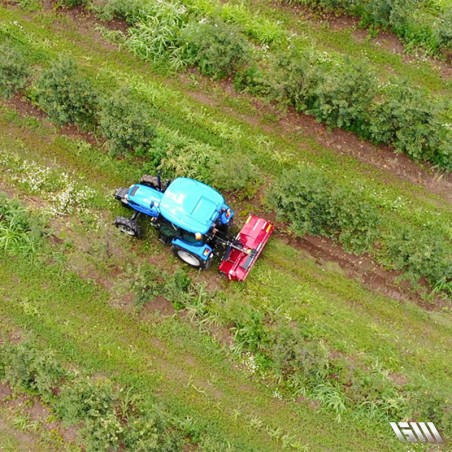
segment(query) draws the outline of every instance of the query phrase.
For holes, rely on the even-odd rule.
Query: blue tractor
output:
[[[252,215],[248,219],[246,227],[234,238],[227,236],[234,217],[234,212],[225,202],[223,196],[214,189],[198,181],[188,178],[181,177],[163,184],[159,176],[146,176],[141,177],[140,182],[127,188],[120,188],[115,193],[115,198],[134,211],[131,217],[118,216],[114,223],[117,228],[128,235],[137,237],[141,235],[141,229],[137,220],[140,215],[146,215],[154,227],[159,231],[160,239],[164,244],[170,244],[175,255],[190,266],[202,269],[208,268],[215,256],[221,257],[220,271],[227,275],[229,279],[244,280],[252,265],[273,231],[273,225],[265,220]]]

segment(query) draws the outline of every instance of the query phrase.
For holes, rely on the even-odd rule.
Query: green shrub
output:
[[[209,184],[213,183],[213,175],[211,169],[220,164],[221,158],[217,150],[208,144],[202,143],[192,140],[169,143],[160,163],[159,168],[166,177],[174,178],[178,176],[193,177],[205,183]]]
[[[363,17],[362,24],[365,25],[372,25],[372,26],[385,28],[389,26],[394,2],[393,0],[370,0],[364,8],[362,13]]]
[[[34,88],[34,96],[39,106],[48,114],[51,119],[60,124],[77,124],[83,127],[93,127],[96,121],[97,100],[97,96],[91,84],[77,68],[74,62],[68,59],[63,59],[54,63],[49,69],[44,71],[36,82]]]
[[[248,43],[240,33],[239,29],[218,20],[214,22],[191,21],[183,30],[180,35],[180,43],[183,57],[190,65],[197,66],[202,74],[218,79],[224,78],[233,74],[236,70],[242,66],[249,54]]]
[[[218,163],[210,161],[208,166],[211,172],[212,182],[217,189],[236,193],[241,199],[250,198],[254,195],[259,187],[259,170],[249,160],[244,154],[234,154],[230,153],[229,155],[221,156]]]
[[[252,64],[239,69],[235,74],[233,82],[234,86],[237,91],[246,92],[251,94],[269,98],[275,97],[275,88],[274,84],[269,78],[272,71],[264,71],[256,64]]]
[[[7,98],[11,97],[14,93],[23,89],[26,85],[30,72],[29,67],[21,53],[8,44],[2,44],[0,47],[0,94]]]
[[[10,200],[7,195],[0,192],[0,252],[5,252],[13,254],[30,254],[34,252],[40,244],[43,233],[43,226],[42,219],[29,213],[20,203],[15,200]]]
[[[80,6],[86,6],[88,0],[58,0],[58,3],[59,5],[67,7],[72,8]]]
[[[103,381],[95,381],[85,378],[74,382],[70,382],[63,387],[55,408],[60,417],[67,423],[72,424],[80,422],[85,423],[82,431],[88,450],[102,450],[117,449],[120,444],[120,436],[123,430],[121,423],[115,412],[115,405],[118,401],[118,397],[114,392],[111,384]]]
[[[284,88],[288,99],[297,111],[304,111],[315,116],[320,121],[331,127],[339,127],[360,132],[365,126],[366,113],[375,95],[375,78],[363,64],[356,64],[347,59],[337,62],[319,59],[319,55],[309,53],[297,57],[292,55],[282,61],[284,68]]]
[[[34,12],[39,10],[42,9],[42,2],[39,0],[16,0],[16,2],[20,7],[26,11],[30,12]]]
[[[347,250],[358,252],[362,252],[370,249],[377,237],[379,219],[379,215],[376,209],[364,200],[362,200],[359,192],[336,188],[319,172],[308,168],[300,168],[288,171],[273,185],[268,195],[269,200],[281,218],[289,223],[292,230],[299,235],[307,233],[332,237],[337,237]]]
[[[448,51],[452,50],[452,7],[448,7],[448,8],[444,10],[440,17],[439,24],[436,29],[437,37],[439,43],[439,47]]]
[[[154,300],[157,296],[165,294],[165,282],[167,275],[158,268],[149,264],[147,264],[136,270],[134,270],[134,275],[131,283],[131,287],[137,307],[142,307],[147,303]]]
[[[150,148],[155,135],[155,129],[151,122],[151,115],[146,105],[137,100],[129,89],[121,88],[112,95],[102,101],[99,116],[100,130],[107,139],[111,150],[115,154],[122,154],[133,151],[139,154],[145,154]]]
[[[331,191],[329,181],[316,171],[306,168],[292,170],[287,172],[274,184],[269,193],[268,198],[282,219],[290,224],[292,229],[299,235],[310,233],[316,235],[326,235],[330,236],[336,228],[335,221],[334,207],[332,204]]]
[[[84,378],[74,381],[69,381],[62,389],[59,395],[59,400],[56,407],[59,415],[68,423],[73,424],[91,418],[99,418],[109,414],[113,411],[117,398],[113,391],[112,385],[105,381],[94,381],[88,378]]]
[[[238,344],[237,351],[244,351],[254,353],[264,352],[269,342],[268,332],[267,331],[264,324],[264,314],[261,312],[250,308],[242,313],[242,319],[237,319],[234,329],[233,327],[234,335],[234,341]]]
[[[191,281],[187,274],[181,268],[172,274],[170,274],[156,267],[149,264],[144,264],[138,270],[134,270],[134,274],[131,283],[131,289],[135,296],[135,303],[137,307],[141,307],[147,303],[154,301],[157,296],[163,296],[173,303],[176,308],[183,308],[190,295],[191,285]]]
[[[278,372],[286,378],[291,379],[294,375],[301,376],[304,383],[312,387],[317,383],[322,381],[327,378],[330,370],[330,364],[328,355],[328,351],[321,342],[315,341],[308,341],[304,336],[300,330],[294,327],[281,323],[272,331],[273,341],[269,352]]]
[[[130,25],[134,25],[138,21],[151,15],[155,10],[155,4],[141,0],[91,0],[91,7],[101,19],[105,20],[120,19],[127,21]]]
[[[284,2],[288,4],[293,5],[311,6],[317,8],[321,8],[327,10],[331,10],[339,8],[343,8],[347,6],[352,0],[284,0]]]
[[[411,280],[415,282],[424,277],[434,287],[440,284],[442,290],[446,293],[452,294],[452,247],[441,235],[428,228],[428,225],[421,229],[406,225],[401,225],[386,234],[382,243],[383,247],[383,260],[397,270],[402,270]]]
[[[378,228],[380,223],[380,216],[376,208],[366,201],[361,199],[360,192],[340,190],[332,193],[332,199],[336,206],[335,211],[338,226],[339,236],[339,240],[345,249],[358,253],[369,251],[377,239],[379,234]]]
[[[417,160],[428,160],[444,168],[452,168],[452,152],[450,148],[451,132],[440,121],[441,106],[426,93],[411,87],[406,83],[391,83],[384,89],[384,100],[371,109],[370,116],[369,136],[374,142],[391,144],[398,150],[407,154]]]
[[[182,450],[182,445],[178,433],[169,431],[166,426],[161,417],[155,414],[142,412],[141,415],[128,420],[127,425],[124,431],[123,440],[124,445],[127,450],[132,450],[136,452],[161,452]]]
[[[213,185],[220,190],[235,192],[245,199],[254,195],[258,187],[258,170],[250,161],[248,157],[238,153],[224,155],[210,145],[176,135],[171,136],[159,136],[147,154],[152,162],[152,166],[157,167],[165,177],[171,178],[182,176],[195,178],[205,183]]]
[[[57,387],[64,374],[63,370],[59,364],[55,359],[53,354],[48,352],[41,352],[35,349],[33,345],[27,343],[16,345],[7,343],[2,346],[0,350],[0,376],[13,387],[17,389],[36,391],[40,395],[49,401],[53,394],[53,389]]]
[[[413,387],[410,393],[410,406],[412,410],[411,418],[416,419],[428,419],[429,421],[434,423],[441,432],[450,432],[452,427],[452,414],[450,410],[450,394],[446,386],[441,390],[426,389],[421,387]]]

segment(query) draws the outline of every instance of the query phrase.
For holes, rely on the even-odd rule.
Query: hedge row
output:
[[[155,63],[165,61],[177,69],[189,66],[196,66],[202,74],[216,78],[232,77],[236,89],[295,106],[296,111],[309,113],[330,127],[338,127],[352,131],[361,137],[378,144],[387,144],[419,161],[428,161],[448,171],[452,169],[452,130],[447,124],[445,102],[431,96],[423,90],[409,86],[405,81],[393,80],[383,86],[365,63],[356,63],[346,58],[338,57],[332,58],[314,50],[308,52],[297,50],[296,39],[289,46],[290,50],[281,49],[268,53],[250,43],[239,26],[226,23],[220,18],[221,10],[214,12],[208,17],[200,16],[199,9],[166,2],[137,2],[127,3],[110,0],[106,5],[97,8],[106,16],[126,19],[131,25],[124,43],[136,55]]]
[[[132,394],[124,388],[117,388],[110,381],[96,379],[65,370],[52,353],[37,350],[31,342],[14,345],[7,342],[0,345],[0,380],[7,383],[17,390],[30,392],[39,396],[52,407],[57,416],[66,424],[83,426],[80,430],[86,450],[117,450],[121,448],[138,451],[183,450],[183,434],[154,407],[145,406],[138,396]]]
[[[333,12],[341,11],[345,13],[361,17],[361,25],[380,29],[391,29],[410,47],[421,47],[428,53],[432,55],[446,54],[452,52],[452,7],[448,5],[441,6],[437,3],[426,0],[305,0],[282,0],[286,3],[311,6]]]
[[[59,124],[75,124],[86,130],[95,131],[105,137],[110,152],[114,155],[124,155],[130,153],[147,159],[146,171],[155,172],[158,168],[164,176],[172,177],[184,175],[197,177],[207,183],[215,184],[219,189],[236,192],[242,198],[251,197],[255,192],[258,172],[254,165],[243,155],[236,153],[227,156],[223,155],[211,146],[183,137],[164,128],[153,117],[154,111],[129,88],[121,87],[108,96],[101,95],[94,87],[90,81],[70,59],[61,59],[42,72],[27,90],[26,94],[31,100],[49,115],[50,119]],[[8,46],[9,63],[4,63],[4,78],[0,69],[0,82],[7,79],[13,68],[26,66],[25,57],[12,46]],[[29,73],[21,73],[20,83],[5,85],[5,95],[11,95],[24,89],[30,79]]]
[[[269,201],[278,214],[280,219],[287,222],[292,230],[300,236],[306,233],[331,237],[342,243],[345,249],[357,253],[370,252],[381,262],[391,268],[403,271],[406,277],[416,285],[423,278],[436,290],[452,296],[452,244],[435,230],[430,230],[427,225],[420,227],[409,225],[385,225],[381,212],[357,190],[342,188],[333,185],[320,171],[305,167],[288,170],[271,188],[268,194]]]
[[[447,410],[446,393],[430,391],[427,397],[425,389],[414,383],[402,388],[394,383],[388,376],[388,372],[379,365],[367,366],[359,360],[350,361],[347,356],[335,354],[309,325],[277,318],[250,305],[243,305],[241,299],[227,298],[220,292],[209,292],[201,285],[192,282],[184,271],[180,270],[173,275],[160,271],[153,266],[146,264],[132,273],[131,289],[135,294],[135,300],[139,308],[162,296],[171,302],[177,310],[183,309],[188,317],[203,327],[210,324],[221,325],[229,328],[233,336],[232,348],[240,357],[245,358],[248,371],[260,374],[277,382],[278,390],[288,397],[303,395],[320,402],[323,407],[334,412],[339,417],[349,411],[368,419],[385,422],[393,418],[419,417],[430,416],[445,430],[452,424],[452,420]]]

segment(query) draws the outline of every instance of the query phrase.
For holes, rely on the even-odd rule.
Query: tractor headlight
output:
[[[197,241],[201,241],[203,237],[201,233],[197,232],[195,234],[195,238]]]

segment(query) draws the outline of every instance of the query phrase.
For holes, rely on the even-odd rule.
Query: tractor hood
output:
[[[131,186],[128,192],[128,196],[127,197],[130,203],[141,206],[144,210],[145,209],[152,211],[151,204],[155,205],[154,211],[160,202],[162,197],[162,193],[154,189],[144,185],[136,184]]]
[[[161,215],[175,225],[189,232],[194,233],[198,232],[204,234],[209,231],[213,224],[217,219],[221,210],[224,206],[224,198],[214,189],[200,182],[187,178],[176,178],[164,192],[159,208]]]

